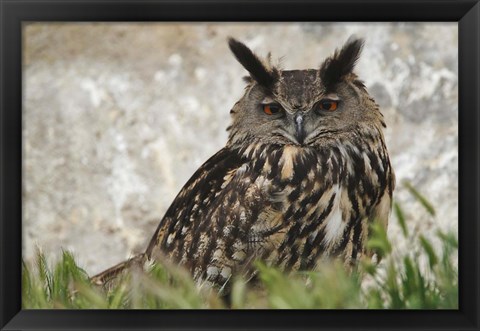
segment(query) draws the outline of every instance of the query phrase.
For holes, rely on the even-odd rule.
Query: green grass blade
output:
[[[367,242],[367,248],[374,251],[378,254],[381,259],[391,253],[392,249],[391,243],[388,239],[386,231],[383,225],[377,222],[375,222],[370,226],[371,232],[370,238]]]
[[[232,308],[241,308],[245,306],[246,294],[246,282],[241,279],[236,279],[233,284],[232,289],[231,297],[232,303]]]
[[[420,243],[427,255],[429,260],[430,267],[432,270],[437,263],[438,263],[438,259],[437,255],[436,255],[432,245],[424,236],[420,235],[419,237]]]
[[[396,215],[405,238],[408,238],[408,229],[406,223],[405,217],[403,211],[398,203],[394,202],[393,206],[394,208],[395,215]]]
[[[435,210],[431,203],[421,194],[407,181],[405,181],[404,184],[405,186],[414,197],[420,202],[430,215],[435,216]]]

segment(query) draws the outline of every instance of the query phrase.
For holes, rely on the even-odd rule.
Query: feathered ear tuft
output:
[[[267,88],[271,88],[278,78],[278,71],[274,68],[270,68],[265,65],[247,46],[240,42],[230,37],[228,40],[229,47],[235,57],[250,74],[251,77],[258,83],[263,86]]]
[[[340,50],[336,50],[333,55],[325,60],[320,69],[320,76],[327,89],[333,89],[336,84],[344,77],[349,74],[352,73],[361,53],[363,47],[364,41],[363,39],[350,38]]]

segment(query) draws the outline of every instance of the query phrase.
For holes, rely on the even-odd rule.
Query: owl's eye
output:
[[[282,110],[281,106],[278,104],[271,103],[273,104],[264,104],[263,107],[263,111],[268,115],[272,115],[280,113]]]
[[[336,110],[338,106],[338,100],[324,99],[318,103],[318,109],[331,112]]]

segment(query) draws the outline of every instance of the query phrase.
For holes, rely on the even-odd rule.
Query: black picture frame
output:
[[[480,3],[472,0],[392,1],[358,1],[350,0],[310,1],[304,0],[260,1],[238,0],[231,1],[209,0],[150,1],[146,0],[110,1],[90,1],[0,0],[1,24],[1,103],[0,122],[1,126],[0,151],[1,207],[0,232],[1,236],[0,281],[0,326],[2,330],[69,329],[140,329],[276,329],[280,330],[313,329],[417,329],[476,330],[480,329],[479,306],[479,265],[479,191],[480,65]],[[21,310],[21,247],[22,191],[21,186],[22,144],[22,38],[21,31],[22,23],[36,21],[290,21],[406,21],[459,22],[459,276],[459,310],[384,310],[291,310],[287,311],[271,310],[166,310],[162,311],[140,310]]]

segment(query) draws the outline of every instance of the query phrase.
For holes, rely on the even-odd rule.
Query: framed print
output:
[[[382,2],[267,1],[191,2],[36,1],[28,2],[2,1],[1,232],[1,325],[2,329],[274,329],[407,328],[478,329],[478,248],[479,6],[478,1]]]

